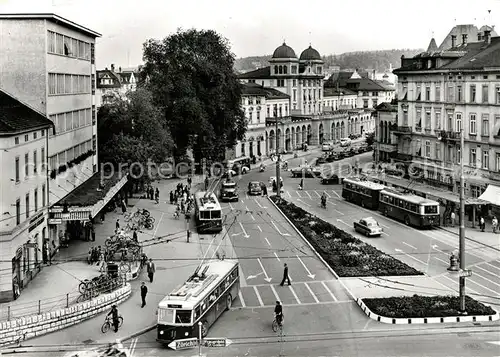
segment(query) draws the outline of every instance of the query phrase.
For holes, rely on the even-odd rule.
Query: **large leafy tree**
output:
[[[244,114],[241,108],[241,86],[233,70],[234,60],[228,41],[212,30],[198,30],[193,29],[185,31],[180,30],[160,41],[151,39],[144,43],[143,56],[145,63],[142,74],[148,88],[153,94],[155,101],[161,109],[166,123],[170,129],[175,143],[174,155],[177,160],[184,156],[188,148],[192,148],[196,161],[205,158],[211,161],[223,159],[225,148],[233,145],[244,137],[246,127]]]
[[[106,104],[99,109],[98,116],[99,154],[101,163],[109,162],[116,166],[125,163],[138,163],[146,167],[149,161],[158,164],[164,162],[171,153],[173,144],[169,130],[163,123],[161,111],[154,105],[151,93],[146,88],[140,88],[135,91],[127,93],[126,97],[116,95]],[[136,170],[140,170],[138,166],[134,166]]]

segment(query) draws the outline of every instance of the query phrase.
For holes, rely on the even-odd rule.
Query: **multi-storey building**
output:
[[[135,91],[137,87],[139,74],[138,69],[132,68],[127,68],[123,69],[120,66],[115,72],[115,65],[111,64],[110,70],[106,67],[104,70],[97,70],[96,95],[96,105],[97,109],[104,104],[108,102],[112,98],[116,96],[124,97],[128,91]]]
[[[397,128],[397,111],[398,113],[397,103],[394,101],[390,103],[382,103],[377,106],[373,115],[375,119],[375,137],[374,139],[375,143],[374,147],[375,155],[375,163],[384,162],[391,162],[397,152],[397,138],[393,131]]]
[[[2,168],[2,174],[0,178],[0,210],[2,214],[0,220],[0,271],[0,301],[12,300],[29,282],[39,272],[43,257],[41,248],[47,235],[47,223],[48,187],[47,176],[44,172],[47,164],[48,135],[53,132],[53,124],[49,119],[26,104],[21,102],[4,91],[0,90],[0,156],[0,164]]]
[[[248,118],[251,109],[255,114],[256,104],[249,104],[248,96],[253,96],[254,92],[259,94],[261,98],[266,98],[266,107],[260,106],[261,130],[265,127],[265,133],[254,133],[254,124],[249,124],[246,141],[251,138],[260,137],[264,143],[260,145],[263,154],[268,155],[275,152],[276,128],[276,121],[278,121],[277,133],[280,143],[279,147],[281,151],[289,152],[301,147],[303,143],[316,145],[326,140],[337,140],[352,133],[366,131],[369,127],[373,129],[370,110],[357,109],[356,102],[357,98],[352,91],[345,89],[337,91],[329,90],[326,97],[323,88],[324,71],[322,58],[318,52],[310,46],[297,58],[295,51],[284,43],[275,50],[270,61],[270,66],[245,73],[239,75],[239,79],[246,85],[243,92],[244,96],[244,108]],[[248,151],[237,150],[234,154],[238,156],[251,153],[250,146],[243,143],[237,144],[244,148],[249,147]],[[272,100],[284,102],[270,104]]]
[[[480,41],[470,42],[466,33],[458,40],[455,34],[451,36],[451,48],[438,50],[433,39],[428,50],[412,58],[401,58],[401,68],[394,71],[398,76],[398,127],[396,132],[399,137],[397,158],[401,162],[413,162],[413,166],[422,171],[424,180],[429,184],[439,186],[457,192],[459,187],[459,162],[464,159],[466,182],[465,193],[471,197],[480,197],[500,206],[500,158],[500,71],[499,67],[500,45],[500,37],[491,37],[491,27],[485,27]],[[462,132],[465,139],[465,146],[460,148],[460,136]],[[487,197],[482,195],[487,186],[490,193]]]
[[[116,192],[110,186],[99,180],[97,156],[97,132],[95,102],[95,41],[101,34],[54,14],[0,14],[0,30],[2,37],[0,44],[0,65],[4,70],[0,71],[0,88],[13,97],[49,118],[55,126],[55,132],[49,131],[44,155],[48,164],[47,170],[41,174],[47,176],[46,189],[46,202],[49,208],[49,228],[45,243],[58,246],[61,236],[71,236],[77,226],[94,214],[111,198],[104,196],[108,192]],[[96,195],[84,196],[89,191],[96,191],[101,185],[106,187]]]

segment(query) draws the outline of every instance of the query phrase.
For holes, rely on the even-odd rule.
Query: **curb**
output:
[[[267,197],[270,202],[294,229],[298,234],[301,238],[315,254],[320,260],[334,276],[353,299],[354,300],[358,299],[354,296],[354,295],[347,287],[343,282],[341,279],[333,269],[323,258],[315,249],[311,244],[302,234],[298,229],[280,209],[268,195]]]
[[[122,338],[117,340],[118,343],[122,343],[133,338],[148,332],[153,330],[156,328],[156,324],[152,326],[149,326],[133,333]]]
[[[371,319],[381,323],[390,324],[431,324],[450,323],[473,322],[490,322],[499,320],[500,318],[498,311],[493,315],[462,316],[439,317],[421,318],[391,318],[378,315],[372,312],[366,305],[362,300],[362,298],[357,298],[356,302],[365,314]]]
[[[500,252],[500,249],[495,247],[496,246],[492,246],[479,241],[473,238],[467,237],[467,236],[464,238],[473,242],[484,246],[489,248]],[[459,233],[447,229],[441,226],[436,227],[439,229],[447,232],[454,235],[459,236]]]

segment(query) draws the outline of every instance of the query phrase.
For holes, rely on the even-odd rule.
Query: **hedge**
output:
[[[415,269],[368,244],[354,237],[350,234],[325,221],[307,212],[301,208],[283,199],[279,199],[275,196],[271,196],[271,198],[281,210],[337,274],[341,277],[393,276],[423,275],[423,273]]]
[[[420,318],[441,317],[460,316],[460,298],[456,296],[425,296],[413,295],[413,296],[378,298],[366,298],[362,299],[368,308],[374,313],[381,316],[391,318]],[[496,313],[492,308],[477,301],[466,295],[466,302],[465,300],[466,310],[468,315],[492,315]]]

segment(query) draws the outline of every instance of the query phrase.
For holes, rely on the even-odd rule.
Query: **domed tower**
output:
[[[320,114],[323,109],[322,101],[323,97],[323,84],[324,76],[323,65],[324,63],[319,52],[310,45],[309,47],[302,52],[299,59],[300,75],[299,85],[300,101],[299,105],[303,114]]]
[[[276,76],[293,74],[293,69],[292,67],[295,63],[295,75],[297,72],[297,64],[298,60],[294,50],[290,47],[283,41],[283,44],[277,48],[275,50],[272,57],[269,61],[271,64],[271,75]]]

